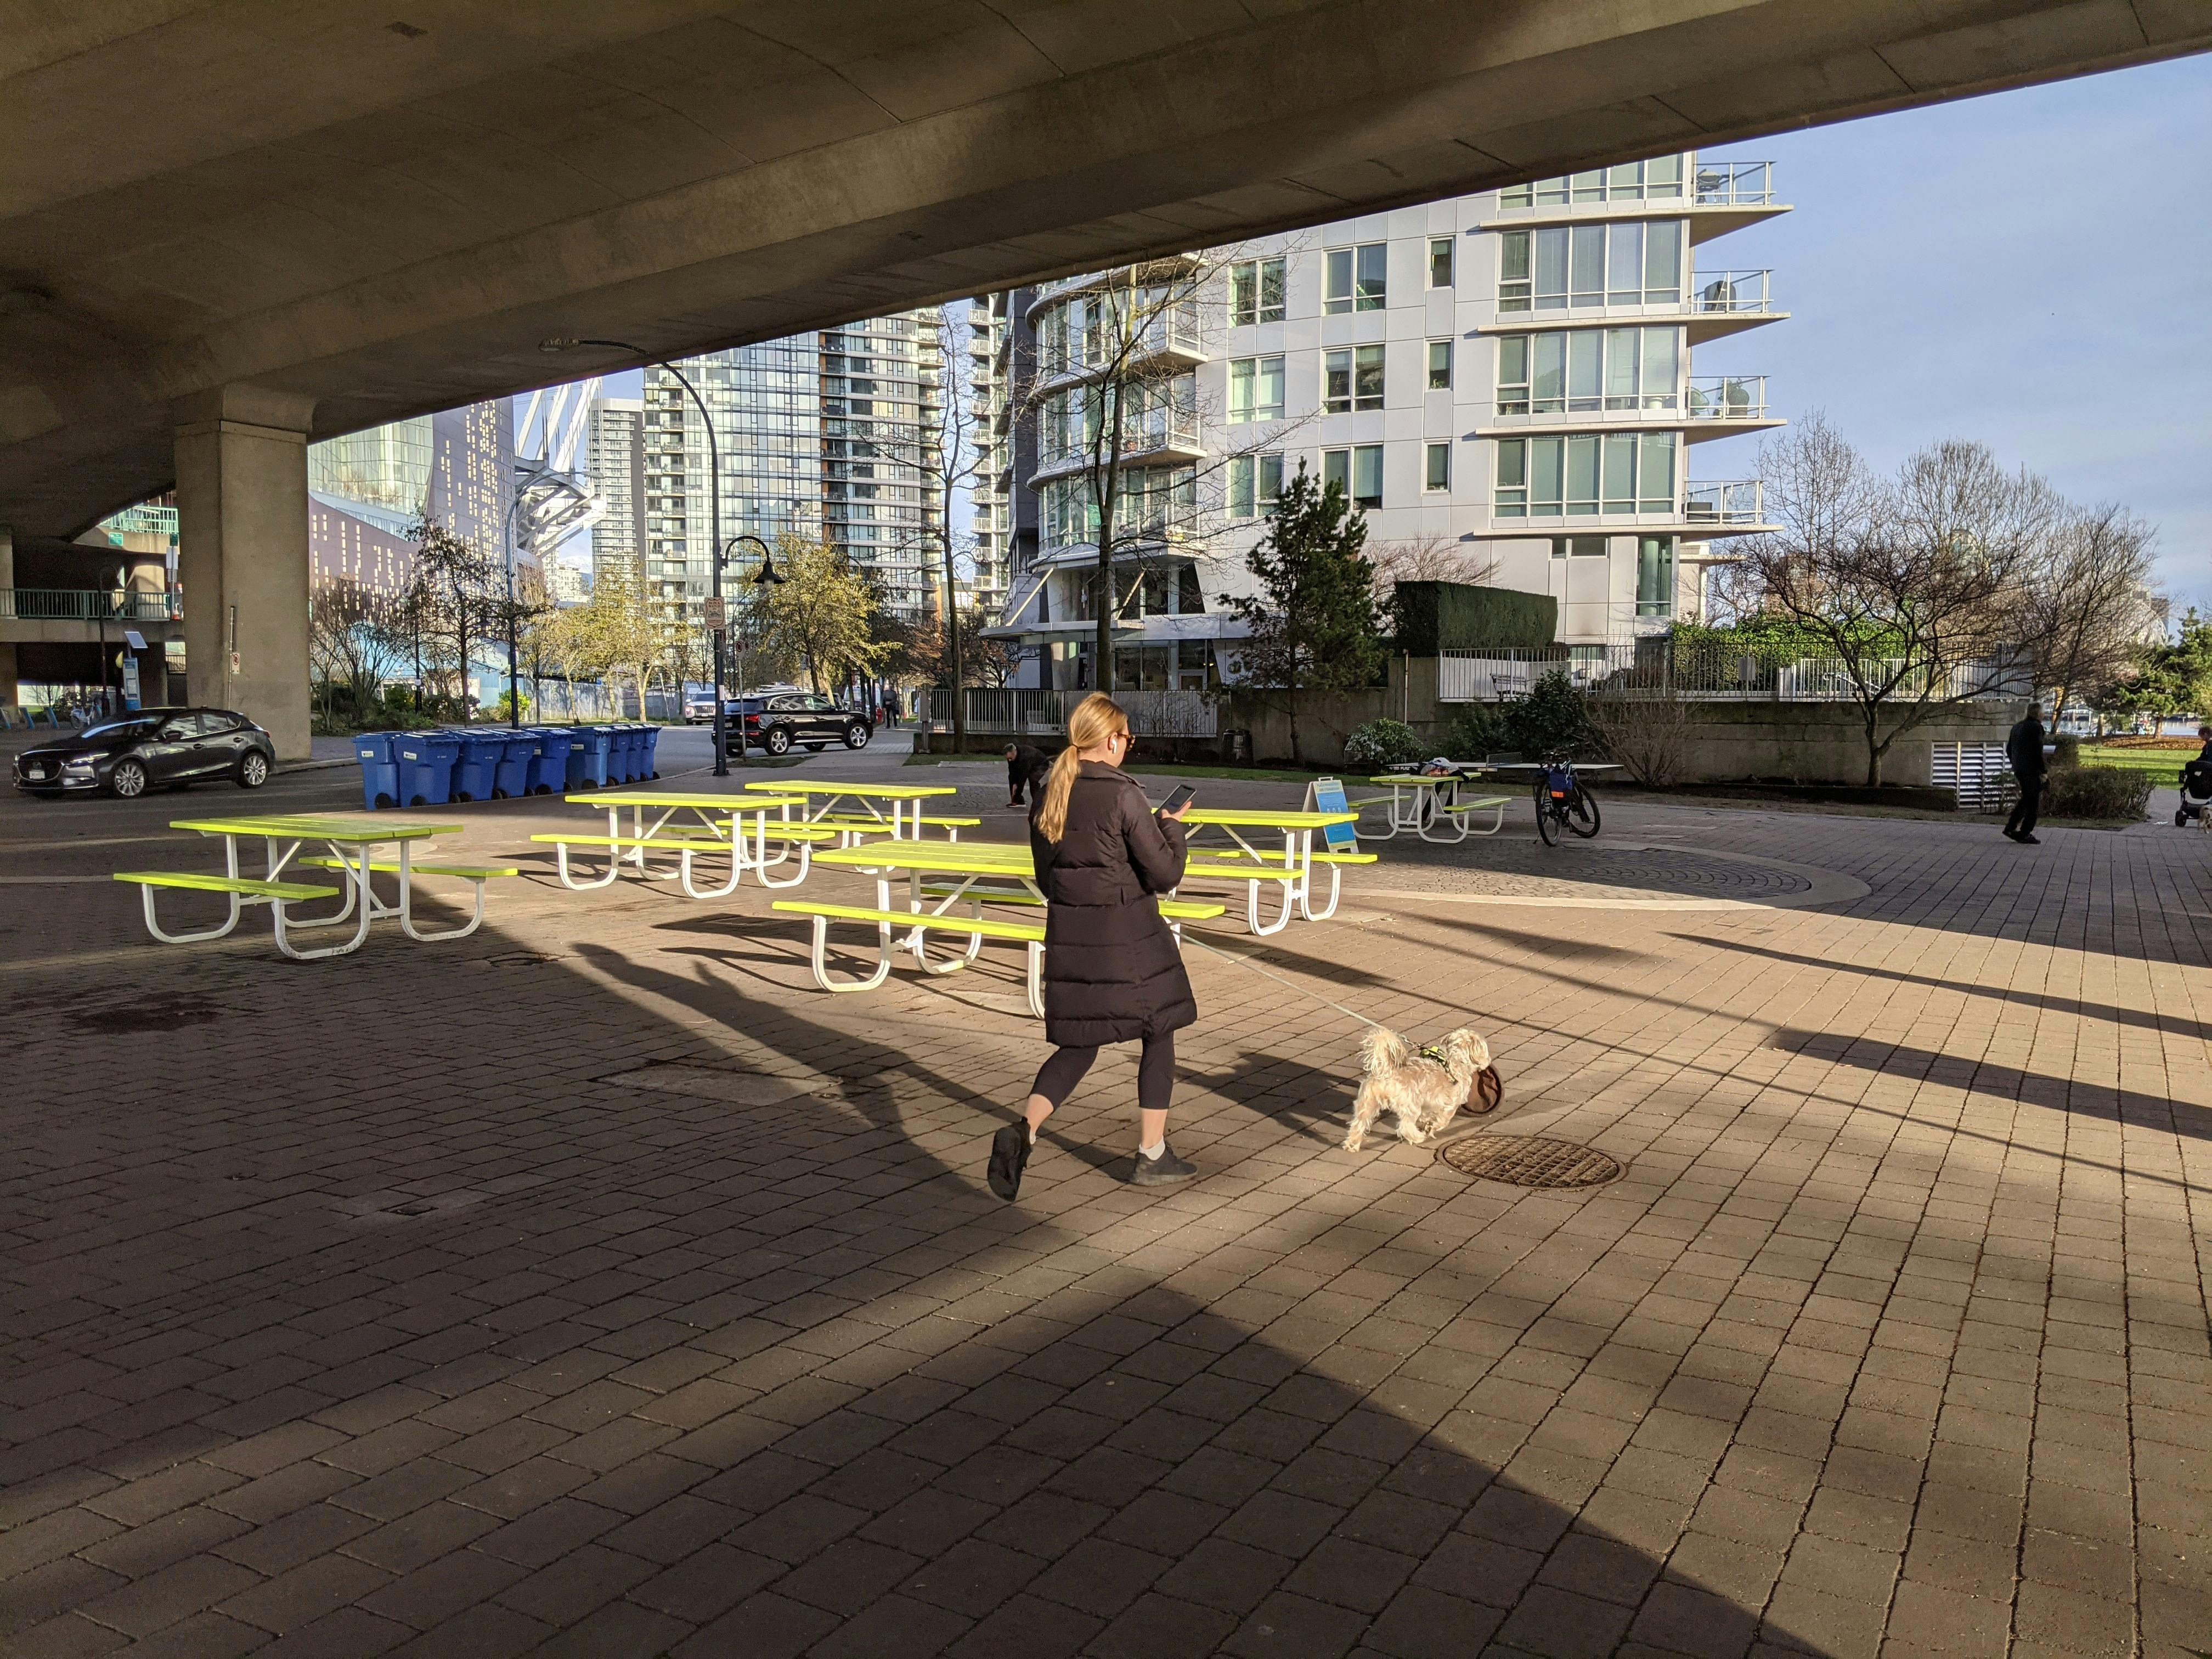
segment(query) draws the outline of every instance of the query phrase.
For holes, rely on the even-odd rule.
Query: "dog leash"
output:
[[[1262,968],[1249,958],[1231,953],[1212,945],[1186,928],[1182,935],[1187,942],[1196,944],[1212,953],[1284,985],[1374,1030],[1385,1031],[1389,1029],[1365,1016],[1321,995],[1309,988]]]

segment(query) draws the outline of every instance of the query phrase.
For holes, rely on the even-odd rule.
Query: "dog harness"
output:
[[[1445,1048],[1441,1045],[1425,1045],[1417,1051],[1417,1058],[1430,1060],[1449,1071],[1449,1064]]]

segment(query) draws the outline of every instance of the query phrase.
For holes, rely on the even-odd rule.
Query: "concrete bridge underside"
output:
[[[620,364],[613,354],[547,358],[535,343],[553,334],[627,337],[656,355],[704,350],[1127,258],[1581,167],[2195,52],[2212,45],[2212,9],[2199,0],[397,0],[380,8],[270,7],[259,0],[139,0],[106,7],[31,8],[0,33],[0,526],[60,536],[174,483],[179,488],[193,692],[281,716],[288,748],[304,748],[304,441]]]

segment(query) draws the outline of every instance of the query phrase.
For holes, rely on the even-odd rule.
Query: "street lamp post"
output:
[[[733,548],[744,542],[752,542],[761,549],[763,562],[761,568],[751,580],[755,587],[783,583],[787,579],[774,568],[772,550],[764,538],[750,532],[741,532],[729,538],[718,550],[715,574],[716,586],[720,589],[721,564]],[[739,648],[741,659],[744,648],[741,642]]]
[[[518,621],[514,585],[515,571],[514,517],[531,484],[535,481],[534,477],[520,484],[507,512],[503,537],[506,597],[506,615],[510,663],[509,684],[510,729],[519,729],[519,677]]]
[[[714,544],[716,552],[712,575],[714,599],[721,599],[720,556],[723,544],[720,531],[719,454],[712,415],[692,382],[671,362],[629,343],[605,339],[576,339],[556,337],[541,341],[539,349],[552,354],[583,346],[597,346],[627,351],[666,370],[678,381],[697,407],[704,422],[709,454],[709,485]],[[713,776],[724,777],[728,773],[722,673],[726,628],[713,629],[714,700],[712,728],[714,748]],[[643,550],[640,549],[641,589]],[[641,719],[645,716],[641,687]]]

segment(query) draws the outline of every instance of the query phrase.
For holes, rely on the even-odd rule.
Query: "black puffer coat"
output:
[[[1110,764],[1084,761],[1072,786],[1065,830],[1058,844],[1046,841],[1031,816],[1030,837],[1036,878],[1048,899],[1044,994],[1047,1036],[1057,1045],[1073,1048],[1136,1040],[1194,1024],[1198,1012],[1176,939],[1158,912],[1157,897],[1179,884],[1187,861],[1182,825],[1155,816],[1136,781]]]

